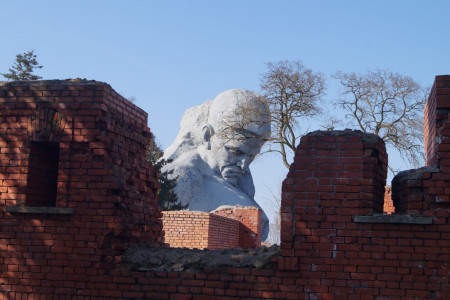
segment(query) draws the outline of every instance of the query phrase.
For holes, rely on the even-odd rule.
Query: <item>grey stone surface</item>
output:
[[[221,93],[212,101],[208,100],[204,104],[188,109],[185,113],[180,123],[180,131],[173,144],[165,150],[164,158],[173,161],[165,166],[164,170],[174,169],[173,177],[179,176],[178,183],[175,191],[182,204],[189,204],[188,209],[209,212],[223,205],[235,205],[260,207],[254,199],[255,190],[249,166],[255,157],[259,153],[264,142],[270,135],[269,108],[257,93],[251,91],[239,89],[233,89]],[[263,228],[262,239],[266,239],[268,232],[268,217],[263,212]]]
[[[76,78],[72,79],[68,79],[62,80],[58,79],[50,80],[38,80],[16,81],[0,81],[0,86],[32,86],[53,85],[65,85],[69,84],[73,86],[74,85],[102,85],[112,89],[110,85],[104,82],[94,80],[90,80],[79,78]]]
[[[69,208],[47,207],[37,207],[17,206],[7,206],[6,209],[7,212],[15,213],[19,213],[40,214],[73,214],[74,210],[73,208]]]
[[[426,172],[433,173],[441,172],[439,168],[435,166],[426,166],[417,169],[413,169],[402,171],[397,174],[396,175],[393,180],[393,182],[403,182],[406,180],[417,180],[422,179],[422,174]]]
[[[419,216],[405,215],[368,215],[364,216],[352,216],[353,222],[358,223],[380,223],[401,224],[432,224],[432,217]]]
[[[376,142],[380,139],[377,135],[369,133],[365,133],[359,130],[347,129],[343,130],[329,130],[327,131],[323,130],[319,130],[308,133],[306,136],[361,136],[362,140],[367,141]]]

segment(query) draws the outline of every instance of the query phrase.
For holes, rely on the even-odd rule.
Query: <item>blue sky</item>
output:
[[[449,27],[450,0],[424,1],[291,1],[239,0],[215,1],[211,0],[153,1],[0,1],[2,37],[0,43],[0,72],[6,72],[13,63],[16,54],[33,49],[44,68],[36,72],[45,79],[85,78],[107,82],[118,92],[127,97],[136,97],[136,104],[149,113],[149,127],[165,149],[177,136],[180,118],[187,108],[200,104],[227,89],[242,88],[258,91],[260,75],[265,71],[265,62],[301,59],[307,67],[328,75],[328,89],[323,106],[343,117],[332,105],[338,94],[336,83],[329,76],[340,70],[347,72],[361,72],[383,68],[411,76],[423,85],[431,86],[435,75],[450,74],[450,50]],[[259,158],[252,166],[257,193],[256,198],[267,210],[271,190],[275,194],[287,171],[277,156],[267,155]],[[318,129],[319,121],[306,120],[311,123],[310,130]],[[401,168],[410,167],[396,159]]]

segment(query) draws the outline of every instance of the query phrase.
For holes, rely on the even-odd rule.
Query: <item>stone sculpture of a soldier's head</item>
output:
[[[166,157],[175,161],[184,153],[195,150],[211,168],[216,176],[222,177],[226,181],[236,187],[242,175],[247,171],[250,164],[258,153],[270,134],[270,119],[269,108],[261,96],[252,91],[241,89],[233,89],[220,93],[213,101],[209,100],[202,105],[191,108],[186,111],[180,124],[180,132],[176,140],[165,152]]]
[[[255,190],[249,166],[257,154],[261,151],[261,147],[270,135],[270,112],[266,103],[256,92],[240,89],[232,89],[219,94],[213,101],[209,100],[201,105],[190,108],[185,113],[180,123],[180,131],[174,142],[164,152],[164,158],[170,161],[164,168],[173,171],[171,176],[179,178],[175,190],[181,204],[189,204],[189,210],[211,211],[222,205],[235,205],[260,207],[254,199]],[[268,232],[268,219],[263,211],[262,238],[266,239]]]
[[[236,187],[241,176],[248,170],[250,164],[260,151],[262,146],[270,134],[269,109],[261,97],[256,93],[251,91],[239,89],[233,89],[221,93],[210,103],[207,124],[202,126],[201,139],[201,144],[198,149],[200,155],[208,164],[217,176],[221,176],[224,180]]]

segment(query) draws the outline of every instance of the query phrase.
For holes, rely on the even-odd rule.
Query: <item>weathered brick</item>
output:
[[[450,298],[448,255],[444,250],[450,246],[449,211],[450,172],[449,167],[450,151],[445,147],[436,145],[436,141],[445,141],[448,130],[449,113],[442,110],[447,108],[448,94],[439,92],[442,87],[450,87],[450,76],[438,76],[425,111],[425,141],[428,163],[442,167],[415,173],[413,178],[393,184],[392,190],[385,188],[386,162],[384,144],[375,139],[358,134],[308,135],[303,138],[296,153],[295,162],[282,189],[281,256],[272,258],[273,269],[261,270],[242,268],[210,268],[200,273],[155,271],[129,272],[121,254],[126,247],[126,242],[157,241],[162,235],[156,201],[129,194],[127,188],[118,183],[122,177],[110,169],[105,173],[105,163],[109,163],[110,151],[122,158],[123,136],[116,141],[114,133],[109,131],[114,121],[87,113],[93,101],[97,110],[111,113],[140,132],[145,126],[147,114],[118,95],[106,84],[65,82],[62,87],[52,82],[45,84],[4,85],[0,85],[0,103],[10,103],[0,110],[1,147],[0,164],[0,299],[49,299],[53,298],[104,299],[138,298],[161,299],[233,299],[246,298],[305,299]],[[5,205],[25,205],[27,180],[17,175],[29,173],[29,141],[49,138],[60,143],[60,161],[59,165],[57,207],[75,208],[73,215],[28,215],[17,213],[6,213]],[[49,135],[32,126],[26,133],[13,130],[29,128],[18,123],[19,110],[28,110],[20,116],[20,123],[28,124],[27,118],[34,116],[40,121],[40,115],[33,112],[41,110],[43,102],[36,97],[47,97],[45,101],[57,101],[43,110],[48,112],[64,108],[67,121],[64,134]],[[352,220],[353,216],[389,212],[395,207],[385,203],[391,196],[399,212],[431,217],[433,224],[358,223]],[[251,225],[259,216],[252,214],[247,215],[245,210],[221,211],[215,220],[223,220],[232,215]],[[149,166],[139,170],[126,169],[134,174],[135,189],[145,185],[154,170]],[[188,224],[201,224],[213,218],[183,211],[178,228]],[[108,134],[98,138],[89,131],[99,124]],[[16,107],[17,96],[36,100]],[[90,151],[82,160],[73,152],[83,150]],[[71,96],[74,106],[58,105],[61,100],[69,101]],[[145,157],[144,146],[140,144],[131,147],[142,150],[141,155]],[[7,123],[1,113],[10,108]],[[49,132],[58,132],[57,128],[49,126]],[[441,108],[440,114],[434,114],[437,106]],[[131,212],[122,210],[122,202]],[[144,158],[136,165],[145,166]],[[183,241],[192,241],[187,235]],[[104,151],[93,153],[95,149]]]

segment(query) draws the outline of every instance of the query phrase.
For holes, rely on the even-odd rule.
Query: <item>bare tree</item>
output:
[[[267,238],[265,242],[267,242],[271,244],[272,245],[277,244],[275,245],[280,245],[281,238],[280,234],[281,230],[281,222],[279,210],[276,216],[274,218],[273,223],[270,223],[269,228],[269,233]]]
[[[288,154],[289,150],[294,152],[303,133],[301,129],[300,122],[301,118],[312,116],[320,112],[318,104],[324,94],[325,84],[324,74],[318,72],[314,72],[310,69],[305,67],[301,61],[281,61],[277,63],[267,63],[267,71],[262,75],[260,87],[267,102],[270,108],[272,133],[269,144],[276,147],[271,147],[269,151],[274,151],[281,154],[284,165],[289,169]]]
[[[223,141],[234,140],[243,140],[251,138],[257,138],[268,143],[267,152],[278,152],[281,156],[284,164],[288,169],[290,165],[289,159],[295,151],[301,138],[309,127],[301,124],[305,117],[314,116],[321,111],[318,105],[324,93],[325,85],[324,75],[307,68],[299,61],[282,61],[275,63],[267,63],[267,70],[262,76],[260,84],[262,97],[253,101],[245,102],[236,107],[235,112],[227,118],[221,120],[223,131],[218,133]],[[268,127],[270,123],[271,132],[269,136],[258,136],[255,132],[262,131],[263,127]]]
[[[237,141],[244,142],[249,139],[254,138],[261,140],[261,142],[266,142],[270,140],[270,133],[271,114],[270,109],[265,98],[255,93],[257,97],[249,98],[245,101],[238,102],[235,107],[220,120],[219,124],[221,129],[219,132],[215,132],[214,134],[220,137],[224,144],[230,141]]]
[[[272,210],[276,212],[276,214],[273,219],[269,226],[269,233],[267,238],[265,242],[267,242],[273,245],[274,244],[280,245],[281,237],[280,235],[281,231],[281,184],[274,194],[273,190],[266,186],[268,193],[269,198],[266,199],[272,208]]]
[[[319,126],[321,127],[325,130],[330,131],[334,130],[337,126],[342,126],[343,124],[342,120],[340,120],[333,116],[331,116],[327,114],[326,117],[324,124]]]
[[[345,116],[356,122],[357,127],[365,133],[374,133],[384,140],[387,145],[391,145],[397,149],[402,156],[415,166],[419,165],[423,159],[423,120],[422,115],[427,93],[421,86],[410,77],[384,70],[378,70],[373,72],[369,71],[364,74],[338,72],[334,77],[339,80],[342,88],[342,96],[337,102],[349,113]],[[391,172],[396,172],[390,167]]]
[[[277,63],[267,63],[267,70],[262,76],[260,84],[263,96],[258,99],[240,104],[232,115],[225,119],[221,120],[223,131],[215,134],[220,135],[223,141],[236,140],[244,140],[252,138],[257,138],[268,144],[267,152],[277,152],[281,155],[284,164],[288,169],[290,165],[288,157],[294,153],[301,137],[307,130],[308,126],[300,126],[301,120],[306,117],[314,116],[320,112],[318,104],[324,94],[325,82],[324,75],[307,68],[299,61],[281,61]],[[267,137],[254,134],[269,125],[272,133]]]

